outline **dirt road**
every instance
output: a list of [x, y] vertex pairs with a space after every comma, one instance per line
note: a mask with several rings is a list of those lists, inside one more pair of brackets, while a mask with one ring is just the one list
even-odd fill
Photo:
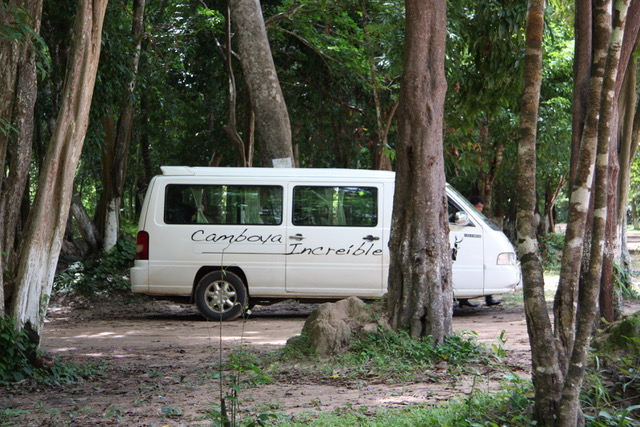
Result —
[[[49, 352], [75, 362], [97, 361], [107, 366], [104, 376], [95, 380], [69, 386], [30, 389], [23, 387], [0, 389], [0, 409], [13, 408], [26, 412], [8, 420], [21, 425], [172, 425], [210, 425], [205, 412], [219, 397], [221, 383], [213, 378], [214, 366], [219, 356], [244, 344], [259, 351], [283, 345], [287, 339], [298, 334], [313, 306], [286, 304], [255, 308], [250, 319], [224, 323], [207, 322], [190, 306], [146, 300], [137, 303], [122, 305], [107, 301], [84, 305], [64, 303], [51, 305], [42, 346]], [[251, 411], [274, 410], [293, 415], [301, 411], [324, 411], [346, 406], [374, 408], [403, 406], [415, 402], [438, 402], [468, 393], [474, 387], [491, 387], [503, 379], [502, 372], [478, 372], [475, 378], [445, 378], [442, 382], [389, 384], [369, 379], [352, 382], [334, 375], [303, 375], [293, 372], [269, 384], [245, 390], [240, 395], [242, 409]], [[453, 320], [455, 330], [475, 331], [479, 341], [499, 345], [497, 338], [505, 331], [507, 358], [512, 370], [520, 376], [529, 377], [529, 348], [522, 304], [510, 302], [497, 307], [479, 307], [456, 310]]]

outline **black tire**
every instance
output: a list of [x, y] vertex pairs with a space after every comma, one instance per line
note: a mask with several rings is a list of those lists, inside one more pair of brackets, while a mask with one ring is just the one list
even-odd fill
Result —
[[195, 295], [195, 304], [199, 312], [208, 320], [221, 321], [233, 320], [240, 316], [246, 308], [247, 302], [247, 293], [246, 288], [242, 280], [235, 273], [220, 271], [215, 271], [207, 274], [200, 280], [196, 288]]

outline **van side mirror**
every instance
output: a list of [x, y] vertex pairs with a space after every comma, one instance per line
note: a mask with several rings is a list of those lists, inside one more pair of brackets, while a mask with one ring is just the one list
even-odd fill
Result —
[[455, 213], [454, 223], [457, 225], [464, 226], [469, 224], [470, 222], [469, 216], [468, 216], [467, 212], [463, 211], [459, 211]]

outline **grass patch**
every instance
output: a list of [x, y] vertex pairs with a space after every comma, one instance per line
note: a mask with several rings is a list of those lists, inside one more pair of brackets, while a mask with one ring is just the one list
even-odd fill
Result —
[[275, 425], [280, 426], [381, 426], [462, 426], [527, 426], [531, 426], [530, 399], [532, 393], [530, 383], [512, 375], [504, 384], [500, 392], [488, 392], [477, 389], [467, 397], [453, 400], [446, 404], [438, 405], [412, 405], [399, 409], [358, 407], [347, 406], [328, 413], [306, 412], [294, 417], [281, 417]]
[[354, 380], [365, 378], [388, 382], [409, 382], [419, 380], [441, 378], [443, 370], [450, 375], [456, 376], [476, 373], [479, 368], [496, 362], [496, 358], [487, 347], [477, 342], [475, 332], [463, 332], [446, 338], [444, 344], [435, 346], [430, 338], [418, 339], [411, 338], [405, 331], [378, 330], [380, 331], [364, 333], [355, 338], [349, 350], [341, 354], [326, 358], [319, 358], [312, 349], [307, 336], [302, 335], [271, 356], [269, 370], [276, 377], [279, 373], [288, 374], [293, 370], [313, 375]]

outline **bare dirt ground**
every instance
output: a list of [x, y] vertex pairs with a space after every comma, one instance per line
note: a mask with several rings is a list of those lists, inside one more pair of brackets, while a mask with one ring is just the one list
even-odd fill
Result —
[[[177, 426], [210, 425], [205, 413], [219, 397], [220, 387], [213, 375], [218, 357], [244, 345], [247, 349], [262, 352], [284, 345], [287, 339], [298, 334], [313, 306], [287, 303], [255, 308], [249, 319], [220, 324], [205, 321], [192, 306], [150, 300], [139, 298], [133, 303], [102, 301], [91, 303], [56, 302], [51, 305], [45, 331], [43, 346], [49, 353], [77, 363], [98, 362], [105, 365], [105, 374], [92, 380], [58, 387], [26, 384], [0, 388], [0, 425], [69, 426], [101, 425], [136, 426]], [[268, 411], [294, 415], [302, 411], [324, 411], [348, 406], [360, 408], [397, 407], [415, 403], [435, 403], [469, 393], [472, 388], [495, 386], [503, 377], [503, 373], [489, 368], [475, 376], [456, 378], [443, 372], [441, 381], [388, 384], [370, 377], [356, 381], [329, 374], [303, 374], [292, 369], [288, 375], [280, 375], [270, 384], [241, 390], [241, 409], [257, 413]], [[478, 341], [499, 345], [497, 339], [504, 330], [507, 365], [519, 376], [528, 377], [530, 373], [530, 353], [522, 304], [517, 297], [509, 297], [501, 306], [457, 309], [453, 318], [455, 330], [476, 331]], [[629, 311], [640, 309], [637, 303]]]

